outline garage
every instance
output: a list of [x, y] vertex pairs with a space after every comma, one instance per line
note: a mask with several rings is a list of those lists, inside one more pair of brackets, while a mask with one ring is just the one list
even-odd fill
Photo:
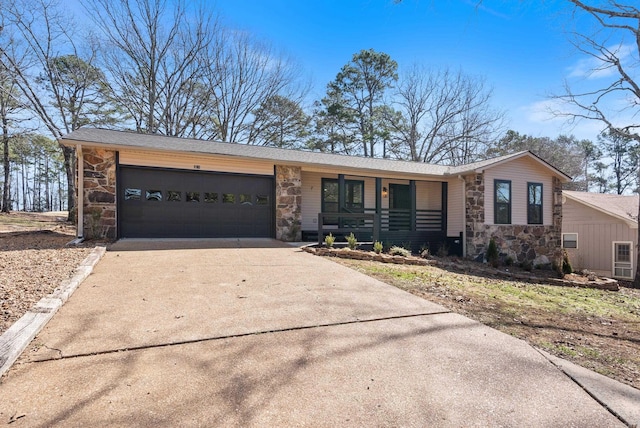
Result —
[[273, 237], [273, 197], [274, 187], [273, 176], [251, 175], [128, 166], [119, 166], [118, 214], [120, 237], [129, 238], [200, 238], [261, 237]]

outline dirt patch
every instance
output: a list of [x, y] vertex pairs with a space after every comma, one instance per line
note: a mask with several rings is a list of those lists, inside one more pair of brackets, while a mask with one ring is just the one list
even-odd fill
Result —
[[553, 354], [632, 386], [640, 389], [640, 290], [624, 288], [617, 292], [594, 289], [529, 283], [477, 274], [456, 272], [433, 266], [415, 266], [391, 265], [367, 261], [341, 259], [336, 261], [431, 301], [438, 303], [452, 310], [528, 342]]
[[66, 221], [66, 212], [59, 215], [48, 215], [28, 213], [15, 213], [7, 214], [1, 213], [0, 218], [0, 335], [44, 296], [52, 292], [63, 280], [71, 277], [80, 263], [92, 250], [94, 243], [87, 243], [77, 247], [66, 246], [75, 236], [75, 228]]

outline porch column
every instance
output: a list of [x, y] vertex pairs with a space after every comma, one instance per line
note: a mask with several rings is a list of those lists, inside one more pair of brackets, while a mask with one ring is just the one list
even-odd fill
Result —
[[375, 180], [375, 210], [376, 216], [374, 220], [375, 221], [373, 238], [374, 242], [379, 240], [379, 232], [381, 229], [381, 224], [382, 202], [382, 180], [379, 176]]
[[411, 179], [409, 183], [410, 189], [410, 196], [411, 200], [410, 211], [410, 230], [415, 232], [416, 228], [416, 209], [417, 205], [416, 196], [416, 181]]
[[448, 182], [442, 182], [441, 195], [441, 229], [445, 238], [447, 235], [447, 231], [448, 223], [447, 225], [448, 217]]
[[344, 212], [346, 196], [346, 188], [344, 174], [339, 174], [338, 177], [338, 208], [339, 212]]

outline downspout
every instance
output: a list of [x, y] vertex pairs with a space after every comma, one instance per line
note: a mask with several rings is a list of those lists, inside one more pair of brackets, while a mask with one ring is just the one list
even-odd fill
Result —
[[463, 176], [459, 175], [458, 174], [458, 178], [461, 182], [462, 190], [462, 223], [463, 227], [462, 234], [462, 248], [463, 258], [466, 258], [467, 254], [466, 235], [466, 183]]
[[82, 148], [82, 144], [77, 144], [76, 149], [77, 187], [77, 235], [77, 239], [83, 239], [84, 233], [84, 164]]

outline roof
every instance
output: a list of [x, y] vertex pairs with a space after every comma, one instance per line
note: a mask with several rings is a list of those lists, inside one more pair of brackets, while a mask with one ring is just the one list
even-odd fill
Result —
[[532, 153], [526, 151], [461, 166], [448, 166], [397, 160], [373, 158], [259, 146], [173, 137], [96, 128], [81, 128], [61, 138], [61, 144], [70, 146], [78, 144], [116, 149], [132, 149], [230, 156], [266, 160], [294, 165], [313, 165], [377, 171], [391, 171], [399, 173], [435, 176], [463, 175], [482, 170], [519, 157], [529, 156], [542, 163], [555, 174], [568, 181], [570, 178]]
[[568, 198], [587, 206], [624, 221], [631, 225], [637, 226], [638, 219], [639, 195], [627, 195], [607, 194], [587, 192], [569, 191], [563, 191], [563, 195]]

